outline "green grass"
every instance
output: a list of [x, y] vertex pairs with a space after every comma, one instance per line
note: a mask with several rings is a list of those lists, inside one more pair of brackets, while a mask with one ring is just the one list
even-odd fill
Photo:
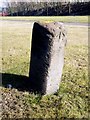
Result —
[[[87, 27], [79, 26], [66, 26], [68, 32], [67, 36], [68, 40], [67, 45], [65, 51], [65, 61], [62, 78], [62, 81], [60, 85], [60, 88], [56, 94], [41, 97], [41, 96], [37, 94], [35, 95], [34, 93], [24, 92], [20, 93], [20, 91], [16, 91], [13, 95], [13, 90], [9, 90], [7, 88], [3, 90], [5, 94], [11, 95], [10, 91], [12, 92], [12, 94], [13, 98], [17, 101], [15, 106], [14, 106], [16, 109], [9, 110], [9, 112], [4, 109], [3, 116], [3, 117], [8, 116], [8, 118], [10, 117], [14, 117], [19, 118], [17, 117], [23, 118], [21, 117], [40, 118], [88, 118], [88, 95], [89, 91], [88, 84], [89, 80], [88, 79], [88, 29]], [[2, 29], [2, 70], [1, 72], [28, 76], [29, 75], [29, 71], [30, 55], [31, 43], [32, 23], [24, 22], [22, 25], [22, 22], [9, 22], [11, 21], [6, 22], [2, 21], [3, 24]], [[28, 18], [23, 17], [19, 19], [29, 19], [29, 16]], [[16, 18], [11, 18], [7, 17], [7, 18], [12, 19], [16, 19]], [[20, 107], [15, 107], [18, 105]], [[65, 17], [68, 19], [70, 18]], [[23, 94], [23, 96], [20, 95]], [[60, 18], [55, 18], [58, 19]], [[14, 97], [17, 96], [19, 97]], [[9, 107], [10, 109], [10, 104]]]
[[[35, 21], [33, 20], [37, 21], [35, 20], [40, 21], [44, 21], [42, 20], [47, 21], [54, 21], [67, 22], [74, 22], [87, 23], [89, 22], [88, 17], [90, 16], [47, 16], [49, 17], [43, 16], [44, 17], [40, 16], [36, 17], [32, 16], [28, 17], [22, 17], [24, 16], [20, 17], [16, 16], [17, 17], [0, 17], [0, 19], [5, 20], [28, 20]], [[36, 20], [36, 18], [37, 18], [37, 19]]]

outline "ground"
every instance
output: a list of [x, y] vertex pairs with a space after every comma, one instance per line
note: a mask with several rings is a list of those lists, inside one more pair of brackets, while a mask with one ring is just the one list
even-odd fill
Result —
[[[22, 18], [9, 18], [9, 20], [5, 20], [5, 17], [4, 19], [0, 25], [1, 27], [2, 25], [2, 30], [0, 31], [0, 35], [2, 35], [2, 42], [0, 42], [1, 47], [0, 51], [0, 55], [2, 60], [2, 64], [0, 64], [0, 71], [2, 75], [2, 86], [0, 87], [0, 91], [2, 99], [0, 99], [1, 109], [2, 113], [1, 111], [2, 118], [74, 118], [88, 118], [89, 113], [88, 112], [88, 95], [89, 91], [88, 82], [89, 82], [88, 77], [88, 27], [86, 24], [79, 25], [73, 24], [69, 24], [65, 23], [65, 26], [67, 30], [67, 39], [68, 39], [66, 48], [65, 49], [64, 67], [63, 71], [62, 80], [60, 84], [60, 89], [55, 94], [46, 96], [41, 96], [41, 95], [30, 92], [25, 89], [17, 89], [18, 84], [23, 85], [20, 87], [24, 86], [24, 83], [22, 84], [23, 79], [27, 79], [29, 74], [30, 57], [31, 43], [33, 20], [29, 18], [26, 19], [21, 17]], [[75, 23], [76, 21], [80, 22], [80, 24], [83, 20], [85, 24], [87, 19], [88, 18], [82, 16], [81, 18], [80, 16], [75, 18]], [[51, 20], [49, 17], [45, 18], [49, 23]], [[9, 83], [12, 85], [12, 90], [11, 88], [7, 88]], [[55, 20], [55, 16], [51, 21]], [[58, 18], [58, 21], [62, 21], [62, 20]], [[68, 18], [70, 21], [71, 22], [71, 18]], [[39, 20], [41, 19], [39, 18], [35, 18]], [[20, 19], [20, 22], [19, 20], [15, 19]], [[69, 21], [65, 21], [63, 22], [67, 22]]]

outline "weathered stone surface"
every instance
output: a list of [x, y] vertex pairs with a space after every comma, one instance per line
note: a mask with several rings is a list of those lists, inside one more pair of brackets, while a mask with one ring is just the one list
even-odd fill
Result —
[[58, 22], [46, 23], [37, 23], [35, 22], [34, 24], [32, 38], [31, 58], [30, 67], [30, 81], [32, 89], [33, 89], [38, 92], [42, 94], [51, 94], [56, 92], [59, 88], [62, 72], [62, 70], [64, 62], [64, 49], [66, 42], [66, 32], [64, 27], [62, 23]]

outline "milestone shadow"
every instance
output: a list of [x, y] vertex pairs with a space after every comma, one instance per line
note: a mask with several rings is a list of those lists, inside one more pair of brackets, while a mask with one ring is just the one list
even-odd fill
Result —
[[31, 86], [30, 83], [29, 77], [20, 75], [5, 73], [0, 73], [1, 78], [0, 79], [0, 84], [1, 82], [0, 86], [7, 88], [9, 87], [12, 88], [18, 89], [20, 91], [32, 91], [31, 87], [29, 86]]

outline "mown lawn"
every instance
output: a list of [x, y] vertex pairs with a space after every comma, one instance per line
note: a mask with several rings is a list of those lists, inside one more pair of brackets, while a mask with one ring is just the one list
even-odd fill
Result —
[[40, 21], [44, 21], [42, 20], [47, 21], [54, 21], [67, 22], [75, 22], [86, 23], [90, 23], [89, 18], [89, 16], [47, 16], [49, 17], [45, 16], [44, 17], [40, 16], [36, 16], [38, 17], [33, 16], [25, 17], [24, 16], [20, 17], [19, 16], [13, 17], [9, 16], [11, 17], [6, 16], [8, 17], [0, 17], [0, 21], [1, 19], [4, 20], [20, 20], [33, 21], [37, 21], [35, 20]]
[[[11, 89], [5, 88], [3, 84], [3, 87], [0, 87], [0, 89], [2, 96], [2, 118], [64, 118], [88, 118], [89, 113], [88, 112], [88, 95], [89, 91], [88, 82], [89, 82], [88, 77], [88, 27], [86, 26], [79, 26], [67, 25], [65, 26], [68, 32], [67, 36], [68, 40], [67, 45], [65, 51], [65, 62], [63, 71], [62, 80], [60, 85], [60, 89], [54, 95], [42, 96], [23, 90], [25, 91], [19, 91], [19, 90], [15, 88]], [[32, 27], [33, 23], [31, 22], [6, 21], [2, 21], [3, 26], [2, 27], [2, 54], [0, 53], [2, 57], [2, 68], [0, 71], [1, 73], [6, 74], [7, 72], [7, 79], [3, 77], [2, 82], [4, 83], [4, 80], [7, 80], [6, 83], [11, 79], [10, 75], [15, 76], [13, 75], [23, 76], [27, 76], [28, 78], [29, 73], [30, 57], [31, 43], [31, 39]], [[18, 82], [18, 79], [14, 79], [17, 84]], [[13, 83], [13, 77], [12, 79], [12, 83]], [[13, 86], [15, 83], [11, 87], [15, 87]], [[19, 18], [22, 19], [24, 18]]]

